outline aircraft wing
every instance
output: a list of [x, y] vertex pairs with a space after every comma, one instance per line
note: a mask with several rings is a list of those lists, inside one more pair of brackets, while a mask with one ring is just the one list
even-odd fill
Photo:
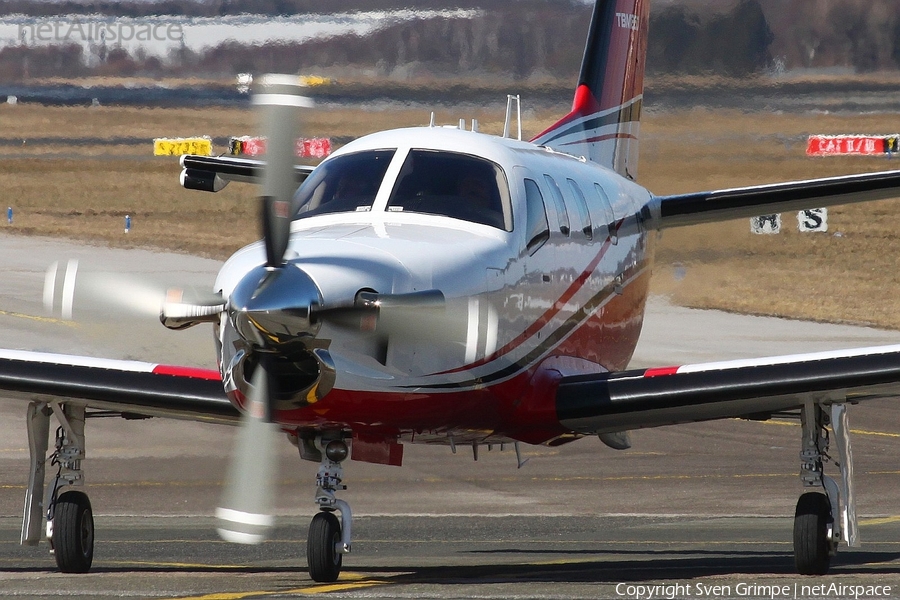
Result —
[[799, 210], [891, 198], [900, 197], [900, 170], [888, 171], [773, 184], [686, 194], [654, 197], [656, 213], [647, 220], [648, 227], [660, 229], [762, 215], [785, 211]]
[[777, 413], [798, 408], [807, 400], [855, 403], [859, 401], [900, 395], [900, 344], [868, 348], [646, 369], [591, 375], [565, 376], [560, 380], [556, 397], [557, 416], [565, 427], [587, 434], [610, 432], [732, 417], [764, 419]]
[[240, 415], [226, 397], [218, 371], [162, 365], [135, 361], [104, 359], [34, 352], [2, 350], [0, 354], [0, 396], [14, 397], [29, 400], [61, 400], [81, 404], [91, 408], [121, 413], [125, 416], [155, 416], [214, 422], [235, 423]]
[[[217, 192], [224, 188], [230, 181], [260, 184], [265, 161], [236, 157], [224, 156], [215, 157], [192, 155], [183, 155], [180, 160], [183, 169], [180, 177], [181, 185], [187, 189], [212, 192]], [[313, 170], [313, 166], [295, 165], [294, 170], [295, 179], [297, 184], [301, 183]]]

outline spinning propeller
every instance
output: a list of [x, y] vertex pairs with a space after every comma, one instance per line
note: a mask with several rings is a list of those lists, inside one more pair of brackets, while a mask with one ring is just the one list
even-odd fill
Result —
[[253, 97], [253, 101], [260, 109], [263, 131], [267, 139], [267, 152], [262, 184], [261, 211], [266, 257], [265, 266], [251, 270], [236, 287], [229, 298], [229, 315], [240, 336], [253, 344], [258, 359], [252, 375], [250, 392], [237, 436], [234, 454], [221, 504], [216, 513], [219, 534], [226, 540], [244, 543], [260, 543], [275, 524], [272, 514], [277, 456], [274, 449], [278, 428], [273, 422], [274, 402], [278, 383], [272, 372], [279, 350], [311, 332], [310, 307], [319, 300], [317, 286], [300, 270], [284, 263], [290, 235], [291, 202], [296, 186], [294, 175], [295, 145], [299, 133], [297, 108], [311, 106], [311, 101], [300, 94], [301, 88], [296, 77], [269, 75], [262, 79], [263, 91]]
[[75, 309], [98, 311], [113, 309], [141, 317], [158, 317], [169, 329], [182, 329], [203, 322], [214, 322], [226, 307], [222, 295], [193, 288], [168, 288], [161, 284], [131, 275], [88, 271], [79, 268], [79, 260], [71, 259], [62, 267], [59, 262], [52, 263], [46, 271], [43, 292], [43, 302], [46, 312], [53, 314], [57, 309], [64, 320], [74, 320]]

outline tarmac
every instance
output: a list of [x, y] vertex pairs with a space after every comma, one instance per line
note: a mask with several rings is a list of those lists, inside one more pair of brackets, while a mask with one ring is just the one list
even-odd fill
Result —
[[[798, 478], [800, 427], [792, 421], [748, 422], [732, 420], [635, 431], [631, 450], [615, 451], [590, 438], [560, 448], [522, 447], [527, 463], [519, 470], [512, 449], [481, 451], [476, 463], [469, 449], [407, 446], [402, 468], [351, 462], [344, 465], [348, 490], [341, 495], [354, 509], [354, 545], [337, 584], [317, 585], [305, 573], [305, 530], [314, 511], [315, 464], [300, 460], [289, 443], [282, 444], [275, 538], [256, 547], [234, 545], [218, 540], [212, 520], [231, 446], [232, 428], [184, 421], [96, 419], [88, 421], [86, 479], [96, 521], [96, 550], [93, 572], [80, 576], [58, 574], [46, 543], [31, 548], [18, 545], [28, 455], [23, 401], [0, 398], [0, 597], [279, 598], [326, 594], [349, 598], [694, 598], [874, 598], [900, 597], [900, 473], [896, 458], [900, 439], [900, 402], [878, 401], [850, 408], [862, 547], [840, 550], [827, 577], [813, 578], [794, 575], [791, 545], [793, 509], [802, 487]], [[79, 258], [79, 272], [111, 271], [164, 285], [211, 285], [219, 264], [215, 261], [145, 250], [123, 250], [0, 234], [0, 258], [6, 266], [0, 309], [0, 346], [210, 367], [215, 364], [209, 328], [170, 332], [147, 316], [126, 315], [89, 303], [75, 302], [75, 325], [43, 310], [43, 275], [50, 262]], [[655, 366], [897, 343], [899, 332], [684, 309], [653, 297], [633, 366]]]

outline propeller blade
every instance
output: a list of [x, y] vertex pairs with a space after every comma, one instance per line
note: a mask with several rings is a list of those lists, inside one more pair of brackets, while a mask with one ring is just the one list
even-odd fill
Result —
[[158, 287], [124, 274], [109, 274], [85, 272], [83, 268], [79, 270], [79, 260], [73, 259], [67, 262], [62, 272], [58, 262], [54, 262], [46, 271], [43, 295], [45, 309], [52, 314], [58, 307], [64, 320], [73, 320], [76, 302], [80, 308], [93, 310], [115, 308], [138, 315], [146, 316], [158, 314], [164, 292]]
[[158, 317], [171, 329], [180, 329], [202, 322], [215, 321], [226, 306], [220, 294], [199, 291], [191, 288], [185, 290], [171, 288], [123, 273], [95, 272], [79, 268], [78, 261], [73, 259], [66, 263], [65, 269], [60, 269], [59, 262], [55, 262], [46, 270], [43, 294], [44, 308], [51, 314], [58, 310], [66, 321], [74, 319], [76, 306], [80, 311], [101, 312], [113, 310], [141, 317]]
[[216, 511], [219, 535], [226, 541], [248, 544], [258, 544], [265, 540], [274, 525], [273, 504], [277, 466], [275, 447], [278, 429], [271, 419], [271, 399], [272, 395], [269, 357], [262, 353], [252, 378], [252, 386], [245, 412], [238, 430], [234, 452], [221, 505]]
[[295, 149], [299, 133], [298, 108], [313, 106], [311, 100], [301, 94], [302, 87], [298, 78], [294, 76], [269, 74], [262, 78], [262, 91], [253, 97], [253, 103], [259, 107], [262, 130], [266, 140], [266, 160], [263, 170], [261, 211], [268, 267], [282, 266], [289, 239], [291, 216], [291, 202], [296, 189], [295, 168]]

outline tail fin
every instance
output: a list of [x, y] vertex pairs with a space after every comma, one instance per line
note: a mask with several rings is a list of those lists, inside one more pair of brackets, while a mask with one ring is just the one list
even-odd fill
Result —
[[649, 0], [596, 0], [590, 26], [580, 75], [571, 112], [533, 140], [536, 144], [548, 146], [558, 151], [583, 156], [634, 180], [637, 172], [639, 123], [642, 105], [643, 83], [649, 21]]

